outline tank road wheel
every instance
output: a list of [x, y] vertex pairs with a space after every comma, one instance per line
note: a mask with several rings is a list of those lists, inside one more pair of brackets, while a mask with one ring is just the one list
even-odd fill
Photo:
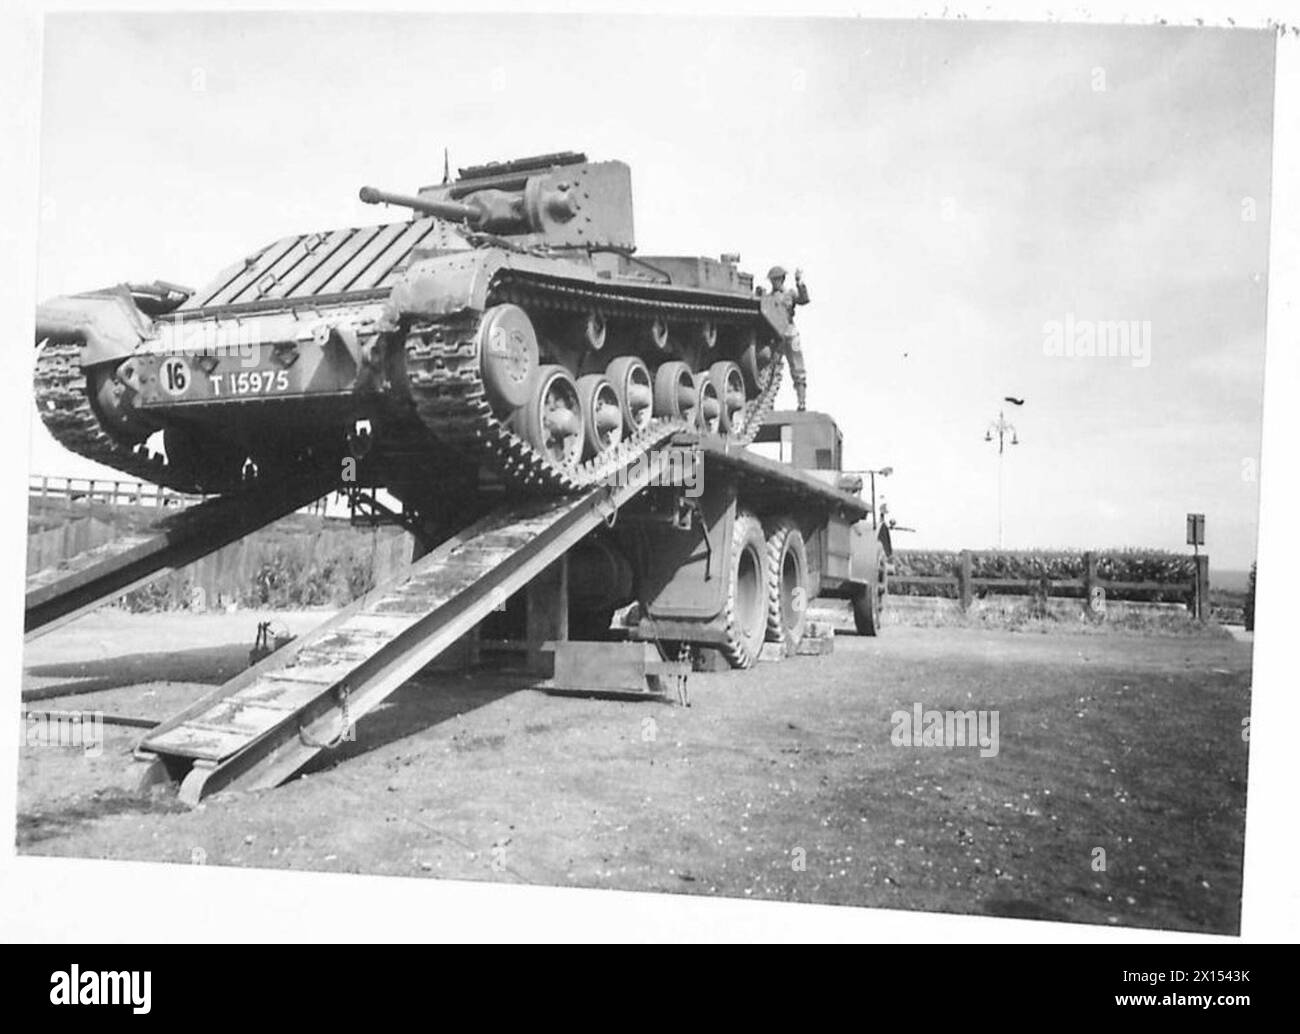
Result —
[[728, 586], [724, 612], [726, 641], [722, 651], [733, 668], [750, 668], [757, 660], [766, 635], [768, 599], [768, 567], [766, 557], [766, 540], [760, 522], [753, 514], [738, 509], [734, 520], [728, 570]]
[[648, 368], [642, 360], [634, 356], [624, 356], [613, 360], [605, 372], [620, 402], [623, 424], [630, 436], [649, 427], [654, 415], [653, 411], [654, 397], [651, 376]]
[[706, 371], [694, 374], [694, 382], [697, 394], [696, 421], [697, 429], [702, 433], [720, 433], [722, 409], [716, 387]]
[[479, 338], [480, 366], [486, 389], [490, 399], [504, 410], [515, 410], [529, 401], [530, 379], [539, 364], [539, 348], [535, 331], [529, 318], [521, 307], [511, 304], [502, 304], [488, 309], [480, 323]]
[[622, 408], [618, 397], [610, 381], [602, 374], [591, 374], [579, 378], [576, 384], [583, 422], [585, 456], [594, 456], [617, 444], [622, 439], [623, 427]]
[[735, 362], [723, 361], [712, 364], [709, 371], [709, 378], [716, 390], [720, 405], [720, 431], [725, 435], [739, 430], [739, 425], [747, 401], [744, 378], [739, 366]]
[[751, 336], [739, 357], [738, 362], [744, 377], [746, 389], [756, 394], [766, 369], [776, 357], [771, 344], [759, 344], [755, 335]]
[[566, 369], [557, 365], [544, 365], [535, 370], [532, 388], [525, 404], [516, 414], [517, 422], [516, 429], [528, 442], [558, 467], [574, 466], [580, 461], [584, 445], [584, 421], [577, 387]]
[[888, 598], [888, 558], [884, 550], [877, 547], [876, 562], [872, 582], [861, 589], [851, 600], [856, 632], [862, 636], [877, 636], [880, 631], [884, 609]]
[[782, 519], [772, 527], [766, 539], [769, 589], [767, 617], [767, 640], [775, 642], [784, 642], [791, 650], [802, 640], [806, 623], [807, 599], [807, 557], [805, 541], [800, 530], [788, 519]]
[[660, 417], [685, 419], [688, 424], [694, 424], [698, 399], [694, 377], [688, 365], [681, 360], [671, 360], [663, 363], [656, 371], [654, 379], [653, 404], [654, 414]]

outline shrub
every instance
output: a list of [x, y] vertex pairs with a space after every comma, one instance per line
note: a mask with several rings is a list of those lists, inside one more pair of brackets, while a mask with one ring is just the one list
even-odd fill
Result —
[[1248, 578], [1246, 598], [1243, 608], [1243, 618], [1245, 629], [1253, 632], [1255, 623], [1256, 562], [1252, 562]]
[[[1122, 549], [1107, 551], [1095, 551], [1097, 579], [1110, 582], [1148, 582], [1168, 584], [1168, 588], [1107, 590], [1111, 598], [1158, 602], [1185, 602], [1190, 594], [1195, 568], [1193, 557], [1164, 550], [1140, 549]], [[1020, 593], [1041, 597], [1043, 581], [1082, 580], [1086, 574], [1085, 552], [1081, 550], [1044, 549], [1019, 551], [971, 551], [971, 571], [974, 578], [1016, 579], [1024, 583]], [[958, 551], [924, 550], [897, 550], [894, 555], [893, 574], [898, 580], [908, 576], [954, 576], [960, 571], [961, 555]], [[900, 581], [891, 585], [891, 592], [906, 595], [957, 597], [957, 585], [911, 584]], [[1052, 595], [1081, 595], [1083, 589], [1072, 587], [1053, 587]], [[978, 592], [1016, 593], [1016, 588], [1006, 587], [995, 590], [977, 589]]]

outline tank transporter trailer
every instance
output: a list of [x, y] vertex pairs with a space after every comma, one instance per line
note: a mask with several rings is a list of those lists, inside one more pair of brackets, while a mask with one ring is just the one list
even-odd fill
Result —
[[553, 643], [555, 671], [568, 688], [599, 690], [602, 671], [669, 677], [708, 654], [739, 668], [794, 653], [807, 628], [807, 603], [817, 595], [850, 599], [859, 631], [875, 635], [887, 589], [889, 528], [876, 527], [859, 478], [841, 471], [841, 435], [829, 415], [772, 411], [782, 372], [783, 314], [731, 257], [642, 256], [634, 249], [629, 168], [567, 152], [462, 169], [458, 178], [408, 196], [363, 188], [363, 202], [401, 206], [409, 218], [393, 223], [290, 235], [230, 266], [195, 293], [162, 281], [70, 295], [37, 307], [36, 402], [47, 428], [67, 449], [136, 477], [211, 498], [136, 535], [28, 581], [27, 634], [36, 636], [333, 491], [347, 491], [357, 519], [400, 521], [417, 540], [413, 560], [398, 575], [150, 731], [137, 746], [146, 784], [171, 781], [191, 804], [222, 786], [273, 787], [347, 735], [361, 717], [427, 664], [484, 625], [520, 619], [530, 647]]

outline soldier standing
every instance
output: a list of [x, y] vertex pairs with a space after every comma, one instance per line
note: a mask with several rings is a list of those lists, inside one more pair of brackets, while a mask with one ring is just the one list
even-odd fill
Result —
[[796, 269], [794, 275], [795, 285], [793, 289], [785, 289], [786, 270], [780, 266], [774, 266], [768, 273], [772, 294], [780, 299], [788, 319], [788, 328], [785, 335], [785, 352], [796, 394], [798, 411], [806, 410], [806, 370], [798, 330], [794, 323], [795, 306], [806, 305], [810, 299], [802, 277], [802, 269]]

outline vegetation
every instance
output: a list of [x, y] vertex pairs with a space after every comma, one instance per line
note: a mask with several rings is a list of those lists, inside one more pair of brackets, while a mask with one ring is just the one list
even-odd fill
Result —
[[[1168, 589], [1107, 589], [1108, 598], [1155, 602], [1185, 602], [1195, 573], [1194, 558], [1183, 554], [1150, 549], [1095, 550], [1097, 579], [1107, 582], [1148, 582], [1168, 584]], [[1044, 581], [1082, 580], [1086, 573], [1086, 555], [1084, 550], [1048, 549], [1015, 551], [971, 551], [971, 577], [1022, 580], [1022, 594], [1044, 596]], [[957, 584], [920, 584], [903, 581], [907, 577], [955, 577], [961, 566], [961, 552], [948, 550], [898, 550], [894, 556], [892, 592], [899, 595], [958, 597]], [[1052, 586], [1051, 596], [1081, 596], [1082, 587]], [[1016, 587], [997, 588], [997, 593], [1017, 593]], [[976, 595], [983, 595], [987, 590], [976, 585]]]
[[1247, 631], [1254, 631], [1255, 621], [1256, 562], [1252, 562], [1249, 574], [1247, 591], [1243, 611], [1244, 624]]

